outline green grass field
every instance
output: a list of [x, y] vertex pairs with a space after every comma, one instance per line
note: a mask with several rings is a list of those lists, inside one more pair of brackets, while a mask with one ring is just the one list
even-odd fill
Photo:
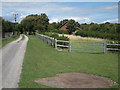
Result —
[[2, 47], [3, 47], [7, 44], [19, 38], [19, 36], [12, 36], [12, 37], [2, 40]]
[[26, 52], [24, 59], [22, 72], [21, 74], [21, 78], [19, 83], [19, 87], [22, 88], [48, 88], [48, 86], [43, 85], [35, 83], [34, 80], [38, 79], [39, 78], [52, 77], [59, 73], [72, 72], [80, 72], [94, 74], [106, 77], [118, 82], [118, 54], [113, 53], [105, 54], [99, 54], [81, 53], [74, 52], [68, 53], [70, 52], [64, 52], [58, 51], [53, 48], [49, 46], [45, 43], [35, 36], [29, 36], [29, 39]]

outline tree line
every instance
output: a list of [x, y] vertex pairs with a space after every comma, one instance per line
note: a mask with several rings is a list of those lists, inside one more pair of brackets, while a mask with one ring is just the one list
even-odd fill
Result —
[[15, 23], [8, 21], [4, 20], [1, 16], [0, 19], [2, 22], [2, 37], [4, 38], [5, 37], [5, 33], [8, 32], [13, 32], [13, 36], [16, 32], [18, 35], [20, 31], [19, 27], [21, 26], [17, 23]]
[[75, 35], [79, 35], [83, 37], [94, 37], [106, 39], [114, 40], [118, 40], [119, 36], [119, 32], [120, 32], [118, 28], [118, 24], [114, 24], [107, 22], [103, 24], [90, 23], [92, 24], [81, 24], [81, 26], [82, 30], [77, 31], [75, 34]]
[[[27, 31], [30, 35], [31, 34], [35, 33], [36, 30], [41, 33], [42, 32], [51, 32], [67, 34], [73, 34], [74, 31], [75, 35], [79, 35], [85, 37], [93, 37], [109, 39], [116, 40], [118, 39], [118, 34], [120, 31], [118, 29], [118, 25], [117, 23], [115, 24], [107, 22], [102, 24], [93, 23], [87, 24], [88, 23], [81, 24], [72, 19], [71, 20], [65, 19], [58, 22], [49, 23], [49, 19], [47, 15], [44, 13], [43, 13], [39, 15], [37, 14], [33, 15], [29, 15], [24, 18], [20, 23], [15, 23], [8, 21], [4, 21], [6, 20], [2, 19], [2, 23], [3, 33], [8, 32], [13, 32], [13, 34], [16, 30], [19, 33], [27, 33]], [[61, 30], [59, 30], [60, 28], [64, 23], [68, 23], [66, 25], [68, 30], [67, 31]]]

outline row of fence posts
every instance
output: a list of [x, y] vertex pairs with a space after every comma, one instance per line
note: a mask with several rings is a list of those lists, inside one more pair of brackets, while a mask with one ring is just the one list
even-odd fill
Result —
[[[36, 33], [36, 34], [41, 40], [45, 42], [49, 45], [55, 48], [56, 50], [58, 46], [62, 47], [68, 47], [70, 49], [67, 51], [71, 52], [71, 41], [66, 41], [60, 40], [54, 39], [56, 38], [48, 37], [48, 36]], [[59, 45], [56, 43], [58, 42], [68, 42], [69, 44], [69, 46]], [[107, 48], [107, 44], [108, 46], [109, 44], [108, 45], [105, 41], [104, 44], [104, 53], [106, 53]], [[114, 45], [115, 44], [110, 44], [110, 45]], [[119, 43], [118, 45], [120, 45]]]
[[[37, 36], [44, 42], [56, 49], [57, 49], [58, 45], [60, 47], [64, 46], [62, 47], [68, 47], [69, 48], [69, 52], [71, 52], [71, 41], [68, 41], [58, 40], [54, 38], [44, 35], [36, 33]], [[61, 46], [56, 43], [58, 42], [68, 42], [69, 44], [69, 46], [67, 46], [61, 45]]]
[[48, 36], [36, 33], [36, 34], [42, 41], [55, 48], [56, 48], [56, 42], [55, 44], [56, 40], [55, 38], [49, 37]]

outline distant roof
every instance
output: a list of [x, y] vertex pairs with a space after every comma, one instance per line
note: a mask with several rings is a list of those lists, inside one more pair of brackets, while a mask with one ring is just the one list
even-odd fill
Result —
[[59, 27], [60, 28], [66, 24], [68, 23], [66, 21], [64, 24]]

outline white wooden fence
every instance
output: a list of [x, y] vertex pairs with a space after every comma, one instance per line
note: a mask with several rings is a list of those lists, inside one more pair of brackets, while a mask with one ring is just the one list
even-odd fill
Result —
[[48, 37], [48, 36], [36, 33], [37, 36], [44, 42], [53, 47], [55, 47], [55, 45], [56, 39], [52, 38], [53, 37]]
[[64, 42], [69, 43], [71, 41], [58, 40], [54, 38], [44, 35], [36, 33], [37, 36], [43, 41], [49, 45], [55, 48], [56, 49], [58, 49], [58, 47], [64, 47], [69, 48], [69, 46], [57, 44], [60, 42]]
[[120, 51], [120, 50], [119, 46], [120, 48], [120, 44], [106, 44], [106, 46], [117, 46], [117, 48], [106, 48], [106, 50], [119, 51]]
[[[88, 46], [90, 46], [89, 50], [91, 48], [92, 51], [89, 52], [92, 53], [94, 51], [100, 51], [100, 50], [105, 53], [106, 53], [107, 50], [110, 50], [117, 51], [115, 50], [119, 51], [120, 49], [118, 48], [107, 48], [107, 46], [120, 46], [120, 44], [108, 44], [105, 42], [102, 43], [98, 42], [84, 41], [69, 41], [59, 40], [55, 39], [55, 38], [40, 34], [36, 33], [37, 36], [44, 42], [56, 49], [58, 49], [58, 47], [67, 48], [68, 48], [69, 52], [73, 51], [77, 51], [76, 50], [80, 52], [86, 51], [87, 53], [86, 49], [85, 51], [85, 45], [88, 45], [86, 46], [88, 49]], [[68, 45], [62, 45], [58, 42], [68, 43]], [[80, 47], [75, 47], [75, 48], [74, 50], [74, 45], [77, 46], [74, 44], [78, 43], [79, 44], [80, 42], [80, 45], [76, 45]], [[97, 49], [95, 49], [96, 46]], [[83, 48], [78, 48], [81, 47]], [[83, 51], [81, 50], [84, 49]]]

